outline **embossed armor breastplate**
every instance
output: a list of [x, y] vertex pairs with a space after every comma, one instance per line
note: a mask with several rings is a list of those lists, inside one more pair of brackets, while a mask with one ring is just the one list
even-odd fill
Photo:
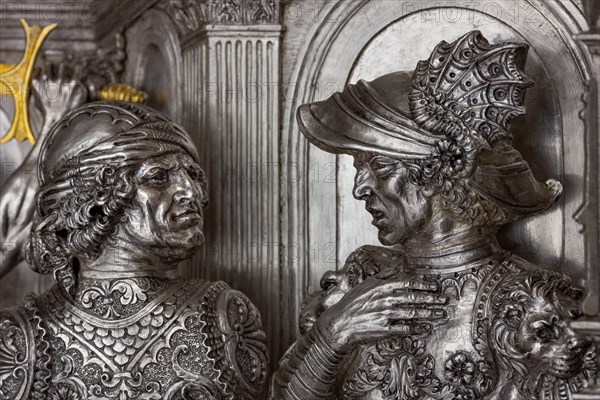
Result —
[[231, 289], [222, 282], [212, 283], [204, 281], [162, 281], [154, 279], [123, 279], [100, 281], [82, 281], [74, 300], [57, 287], [37, 298], [31, 297], [25, 306], [0, 314], [0, 380], [2, 384], [1, 398], [6, 399], [67, 399], [71, 400], [96, 399], [254, 399], [262, 396], [267, 378], [265, 337], [261, 330], [259, 313], [244, 295]]
[[[338, 399], [350, 400], [512, 399], [517, 390], [528, 394], [534, 399], [557, 399], [582, 386], [585, 380], [595, 373], [594, 353], [586, 353], [588, 344], [577, 340], [562, 319], [568, 311], [547, 295], [564, 291], [566, 297], [576, 295], [565, 280], [557, 274], [550, 273], [504, 251], [468, 266], [453, 269], [439, 270], [423, 267], [400, 268], [386, 279], [413, 274], [415, 278], [439, 282], [441, 291], [450, 298], [446, 308], [447, 317], [443, 323], [434, 327], [431, 333], [421, 336], [398, 336], [360, 346], [347, 356], [340, 375]], [[518, 334], [531, 335], [532, 344], [541, 350], [530, 352], [525, 362], [515, 339]], [[532, 325], [538, 331], [525, 331]], [[529, 302], [534, 296], [539, 304]]]

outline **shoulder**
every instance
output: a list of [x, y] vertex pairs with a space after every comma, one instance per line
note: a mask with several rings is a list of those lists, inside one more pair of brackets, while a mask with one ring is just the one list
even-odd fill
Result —
[[358, 267], [364, 278], [375, 275], [389, 268], [397, 267], [403, 263], [403, 254], [397, 250], [379, 246], [367, 245], [360, 247], [350, 254], [346, 260], [345, 264], [342, 269], [350, 272]]
[[[570, 328], [570, 322], [580, 315], [580, 306], [583, 292], [572, 285], [568, 276], [539, 267], [516, 256], [512, 256], [489, 275], [478, 300], [477, 313], [477, 348], [481, 351], [491, 351], [494, 356], [488, 355], [488, 359], [495, 359], [507, 376], [501, 376], [507, 387], [515, 387], [523, 397], [526, 392], [532, 395], [543, 397], [545, 393], [560, 393], [567, 387], [576, 387], [596, 370], [595, 354], [588, 341]], [[555, 360], [575, 360], [566, 367], [557, 370]], [[533, 370], [536, 379], [528, 379]], [[542, 387], [538, 386], [538, 382], [543, 382]]]
[[546, 287], [546, 291], [551, 291], [555, 297], [559, 295], [562, 297], [569, 297], [580, 301], [583, 291], [573, 285], [571, 278], [567, 275], [535, 264], [514, 255], [512, 255], [508, 261], [510, 275], [512, 275], [512, 279], [506, 279], [507, 283], [525, 279], [530, 286], [542, 286]]
[[34, 377], [33, 373], [35, 364], [35, 344], [34, 333], [24, 309], [22, 308], [14, 308], [8, 309], [0, 310], [0, 367], [0, 394], [2, 399], [16, 400], [29, 398], [29, 392], [33, 383]]
[[207, 336], [206, 343], [210, 346], [209, 355], [220, 374], [219, 380], [226, 385], [228, 392], [239, 400], [262, 398], [267, 388], [268, 374], [268, 356], [266, 344], [266, 336], [262, 329], [262, 322], [260, 314], [256, 306], [241, 292], [233, 289], [222, 281], [209, 283], [203, 296], [201, 307], [203, 319], [206, 325], [204, 331]]
[[517, 293], [524, 292], [530, 297], [550, 297], [555, 301], [567, 298], [576, 301], [581, 299], [583, 292], [572, 284], [570, 277], [562, 273], [557, 272], [539, 266], [512, 254], [510, 257], [489, 274], [487, 276], [482, 287], [483, 291], [491, 294], [490, 300], [496, 298], [495, 302], [497, 305], [499, 297], [507, 297], [513, 299], [517, 297]]

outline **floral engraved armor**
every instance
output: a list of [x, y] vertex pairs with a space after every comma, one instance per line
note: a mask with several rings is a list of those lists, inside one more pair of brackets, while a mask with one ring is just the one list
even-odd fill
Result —
[[27, 251], [28, 260], [35, 272], [53, 275], [57, 283], [52, 289], [38, 296], [29, 296], [23, 306], [0, 311], [0, 399], [21, 400], [168, 400], [183, 399], [230, 400], [259, 399], [266, 394], [268, 375], [267, 344], [258, 310], [245, 295], [228, 287], [226, 283], [179, 279], [177, 268], [178, 263], [194, 256], [203, 243], [203, 207], [208, 203], [207, 184], [195, 145], [183, 129], [156, 111], [140, 105], [121, 102], [98, 102], [75, 108], [54, 125], [41, 147], [38, 168], [39, 191]]
[[[267, 378], [267, 361], [265, 339], [257, 310], [244, 295], [231, 289], [222, 282], [186, 281], [166, 282], [155, 279], [85, 282], [85, 287], [77, 297], [85, 302], [71, 301], [58, 285], [45, 295], [29, 298], [27, 305], [3, 313], [0, 321], [3, 335], [0, 344], [2, 395], [5, 399], [204, 399], [253, 399], [262, 396]], [[146, 295], [140, 297], [140, 285], [157, 297]]]

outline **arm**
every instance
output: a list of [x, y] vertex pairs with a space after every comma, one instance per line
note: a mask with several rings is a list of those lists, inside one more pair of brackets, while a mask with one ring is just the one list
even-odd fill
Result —
[[35, 196], [39, 188], [37, 180], [36, 167], [39, 154], [43, 140], [55, 123], [70, 110], [84, 103], [87, 99], [87, 91], [81, 82], [74, 80], [68, 80], [59, 74], [58, 78], [52, 80], [45, 75], [38, 80], [34, 81], [33, 88], [35, 103], [44, 116], [44, 122], [35, 144], [21, 165], [0, 190], [0, 280], [23, 260], [23, 246], [27, 241], [35, 208]]
[[224, 387], [226, 395], [232, 395], [235, 400], [264, 400], [268, 386], [269, 365], [266, 336], [262, 329], [262, 323], [259, 311], [243, 293], [232, 289], [223, 282], [215, 282], [209, 290], [203, 307], [206, 318], [206, 326], [203, 330], [209, 339], [206, 343], [213, 343], [209, 351], [209, 355], [214, 361], [215, 368], [220, 371], [218, 381]]
[[279, 369], [273, 377], [271, 392], [271, 400], [278, 400], [283, 399], [290, 400], [304, 400], [331, 399], [335, 398], [335, 381], [346, 355], [343, 351], [332, 348], [327, 342], [316, 325], [296, 343], [286, 355], [282, 361]]
[[439, 294], [438, 284], [405, 280], [386, 280], [370, 278], [351, 290], [337, 303], [323, 313], [309, 332], [301, 338], [284, 359], [273, 379], [271, 394], [271, 400], [319, 400], [336, 398], [338, 377], [346, 356], [362, 343], [379, 339], [393, 335], [427, 335], [431, 330], [433, 324], [445, 318], [445, 313], [441, 308], [447, 301], [446, 296]]
[[29, 339], [33, 334], [32, 329], [26, 317], [20, 309], [13, 308], [8, 310], [0, 310], [0, 367], [0, 398], [10, 400], [23, 400], [29, 398], [29, 394], [27, 390], [32, 384], [34, 380], [35, 346]]

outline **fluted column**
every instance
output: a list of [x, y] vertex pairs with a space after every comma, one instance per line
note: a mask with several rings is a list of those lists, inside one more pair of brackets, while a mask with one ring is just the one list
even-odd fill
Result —
[[282, 324], [279, 283], [280, 253], [279, 159], [280, 91], [279, 85], [281, 28], [279, 21], [278, 1], [264, 0], [246, 0], [229, 2], [195, 2], [199, 6], [170, 10], [186, 30], [182, 35], [183, 93], [182, 123], [192, 135], [200, 152], [203, 166], [208, 176], [210, 201], [205, 213], [205, 228], [206, 242], [203, 254], [183, 267], [185, 276], [225, 281], [235, 288], [247, 294], [260, 310], [271, 347], [272, 358], [276, 362], [281, 352], [280, 334]]

